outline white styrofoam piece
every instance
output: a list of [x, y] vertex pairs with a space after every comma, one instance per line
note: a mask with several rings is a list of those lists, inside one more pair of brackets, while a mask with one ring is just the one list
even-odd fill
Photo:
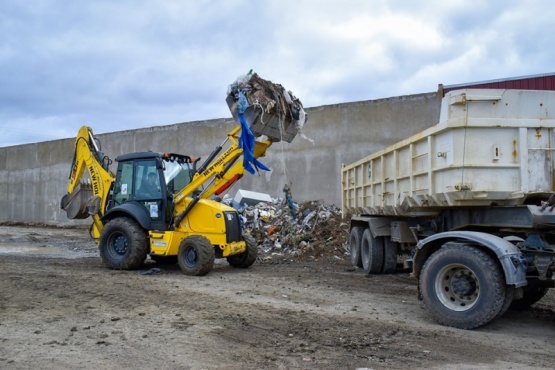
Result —
[[256, 205], [261, 202], [272, 202], [272, 198], [268, 194], [251, 191], [239, 189], [234, 197], [234, 201], [241, 205], [246, 204], [250, 206]]

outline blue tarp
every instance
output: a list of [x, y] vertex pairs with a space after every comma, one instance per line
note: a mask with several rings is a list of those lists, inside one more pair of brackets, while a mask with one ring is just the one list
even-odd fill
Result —
[[244, 117], [244, 113], [249, 106], [248, 102], [243, 91], [239, 91], [239, 101], [237, 108], [238, 115], [242, 130], [239, 142], [240, 146], [243, 150], [243, 165], [246, 170], [252, 174], [254, 174], [260, 170], [264, 170], [268, 171], [271, 170], [254, 157], [255, 137]]

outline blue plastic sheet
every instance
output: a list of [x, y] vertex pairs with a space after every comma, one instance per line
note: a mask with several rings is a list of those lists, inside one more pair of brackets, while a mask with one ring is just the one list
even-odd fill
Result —
[[239, 99], [237, 107], [237, 110], [242, 132], [239, 141], [240, 146], [243, 150], [243, 165], [246, 170], [252, 174], [255, 174], [259, 169], [268, 171], [271, 170], [254, 157], [255, 137], [245, 119], [244, 113], [249, 106], [248, 102], [243, 91], [239, 91], [238, 97]]

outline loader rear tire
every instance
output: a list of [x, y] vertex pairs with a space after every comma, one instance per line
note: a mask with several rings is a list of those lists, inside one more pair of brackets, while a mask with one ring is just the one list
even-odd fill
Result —
[[383, 238], [378, 238], [374, 237], [369, 229], [365, 229], [363, 233], [361, 247], [361, 257], [364, 270], [367, 274], [378, 274], [382, 271], [383, 265], [383, 255], [384, 253]]
[[142, 267], [150, 248], [147, 231], [142, 228], [138, 223], [131, 219], [123, 217], [119, 217], [111, 220], [105, 226], [100, 235], [100, 243], [99, 248], [101, 257], [105, 265], [111, 269], [124, 270], [132, 270]]
[[180, 245], [178, 253], [178, 263], [181, 269], [186, 275], [199, 276], [205, 275], [211, 271], [213, 267], [215, 259], [215, 254], [214, 247], [206, 237], [199, 235], [192, 235], [183, 240]]
[[463, 329], [472, 329], [488, 323], [499, 315], [503, 308], [507, 292], [503, 272], [495, 260], [486, 253], [475, 246], [460, 244], [447, 244], [430, 256], [423, 266], [419, 281], [419, 286], [424, 304], [432, 315], [440, 324]]
[[251, 266], [256, 261], [258, 254], [258, 246], [256, 240], [252, 236], [247, 234], [243, 234], [243, 239], [246, 244], [246, 250], [239, 254], [234, 255], [227, 257], [227, 261], [231, 266], [239, 268], [247, 268]]
[[362, 263], [361, 254], [361, 246], [362, 236], [364, 231], [363, 227], [359, 226], [355, 226], [351, 229], [349, 242], [350, 250], [350, 258], [352, 266], [361, 268], [363, 267]]

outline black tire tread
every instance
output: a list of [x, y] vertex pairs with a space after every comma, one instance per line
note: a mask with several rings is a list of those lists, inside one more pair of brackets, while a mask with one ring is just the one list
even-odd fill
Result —
[[350, 258], [352, 266], [355, 267], [362, 268], [363, 266], [361, 256], [361, 248], [362, 236], [365, 229], [361, 226], [353, 226], [350, 233], [349, 245], [350, 251]]
[[368, 228], [364, 230], [361, 246], [361, 255], [364, 271], [368, 274], [378, 274], [382, 271], [383, 265], [383, 241], [381, 238], [377, 238], [372, 235], [371, 231]]
[[397, 263], [397, 243], [393, 242], [389, 236], [383, 236], [384, 252], [384, 259], [383, 264], [382, 273], [387, 274], [392, 273], [396, 271]]
[[[136, 222], [129, 218], [123, 217], [119, 217], [111, 220], [107, 223], [101, 233], [99, 246], [101, 258], [106, 266], [112, 269], [121, 270], [134, 270], [142, 267], [145, 260], [150, 249], [150, 245], [148, 239], [148, 233]], [[114, 260], [110, 255], [107, 244], [110, 236], [113, 232], [119, 232], [126, 235], [130, 249], [129, 253], [120, 260]]]
[[[506, 302], [506, 286], [504, 282], [504, 275], [497, 263], [486, 253], [476, 247], [468, 245], [446, 245], [430, 256], [425, 263], [420, 274], [419, 283], [424, 304], [436, 321], [443, 325], [464, 329], [472, 329], [484, 325], [497, 317]], [[481, 274], [485, 275], [483, 283], [490, 282], [491, 291], [483, 293], [478, 303], [468, 311], [461, 312], [451, 311], [438, 301], [433, 290], [435, 276], [428, 276], [427, 272], [433, 269], [439, 270], [449, 262], [444, 261], [454, 258], [459, 264], [470, 260], [479, 266], [479, 271], [474, 271], [476, 275]], [[481, 283], [483, 292], [486, 286]], [[479, 306], [485, 306], [482, 310]]]
[[[212, 270], [215, 259], [215, 252], [214, 247], [207, 238], [201, 235], [192, 235], [182, 240], [178, 253], [178, 263], [181, 269], [185, 274], [193, 276], [202, 276], [207, 274]], [[187, 266], [184, 262], [183, 255], [185, 248], [190, 245], [195, 248], [198, 256], [199, 262], [193, 267]]]

